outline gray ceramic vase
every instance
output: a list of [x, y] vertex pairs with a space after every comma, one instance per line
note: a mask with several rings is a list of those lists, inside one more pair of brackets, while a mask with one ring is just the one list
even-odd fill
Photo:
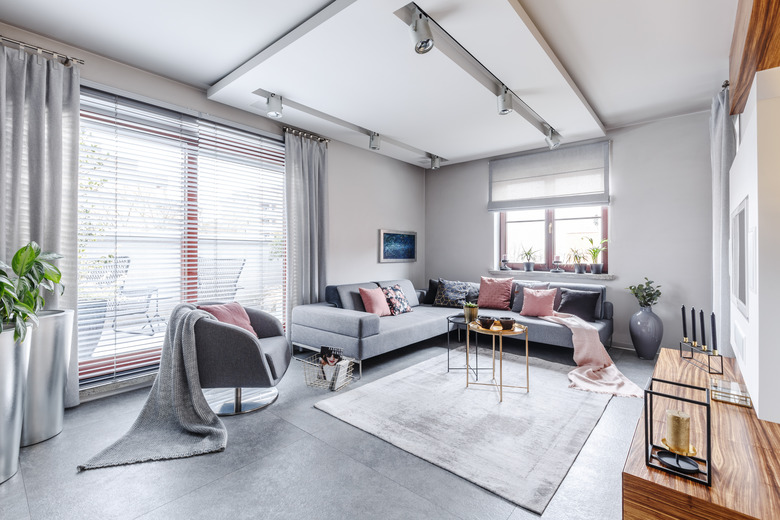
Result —
[[629, 329], [633, 345], [639, 358], [644, 359], [654, 359], [663, 338], [663, 322], [657, 315], [653, 313], [651, 305], [647, 307], [643, 307], [630, 318]]

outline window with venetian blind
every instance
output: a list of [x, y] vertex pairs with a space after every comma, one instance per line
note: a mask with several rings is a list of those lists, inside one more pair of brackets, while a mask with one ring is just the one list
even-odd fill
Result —
[[172, 309], [181, 302], [236, 301], [268, 311], [283, 321], [285, 303], [284, 147], [282, 142], [199, 118], [83, 87], [81, 97], [81, 119], [79, 185], [79, 373], [82, 386], [100, 384], [153, 371], [158, 367], [167, 319]]

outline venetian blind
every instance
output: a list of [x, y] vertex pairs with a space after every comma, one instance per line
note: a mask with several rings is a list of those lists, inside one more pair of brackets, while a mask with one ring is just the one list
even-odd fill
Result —
[[79, 371], [82, 384], [98, 384], [155, 370], [158, 365], [167, 319], [172, 309], [181, 302], [234, 301], [269, 311], [283, 321], [285, 302], [284, 145], [278, 141], [180, 113], [82, 87], [79, 186]]
[[488, 210], [498, 211], [582, 205], [606, 205], [609, 201], [609, 161], [610, 143], [607, 141], [594, 143], [564, 147], [551, 151], [534, 152], [490, 161], [489, 165], [490, 173]]

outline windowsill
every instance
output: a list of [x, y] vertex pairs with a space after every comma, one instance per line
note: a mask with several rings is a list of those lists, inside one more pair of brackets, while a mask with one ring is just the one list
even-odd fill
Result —
[[512, 270], [505, 270], [491, 269], [487, 271], [492, 275], [497, 276], [509, 276], [520, 279], [553, 279], [580, 280], [584, 281], [597, 280], [606, 281], [615, 280], [618, 276], [610, 274], [592, 274], [588, 273], [582, 274], [578, 274], [570, 272], [561, 272], [557, 273], [548, 271], [534, 271]]

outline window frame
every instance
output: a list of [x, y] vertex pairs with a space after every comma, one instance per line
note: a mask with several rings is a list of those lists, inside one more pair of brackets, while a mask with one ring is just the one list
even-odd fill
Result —
[[[171, 131], [165, 128], [106, 115], [81, 105], [79, 112], [79, 120], [89, 120], [96, 124], [112, 124], [116, 129], [131, 131], [142, 131], [150, 135], [179, 142], [182, 146], [183, 234], [179, 239], [180, 253], [179, 261], [180, 303], [198, 301], [198, 243], [200, 231], [198, 210], [199, 206], [199, 159], [207, 156], [209, 152], [225, 151], [233, 154], [244, 155], [252, 161], [261, 161], [281, 165], [280, 176], [284, 179], [284, 141], [277, 136], [270, 136], [242, 125], [188, 113], [183, 109], [165, 106], [152, 100], [140, 99], [97, 86], [82, 83], [80, 91], [98, 97], [115, 98], [118, 104], [127, 101], [132, 104], [148, 106], [151, 114], [167, 111], [181, 117], [183, 123], [203, 127], [204, 131], [193, 136], [185, 132]], [[127, 352], [117, 352], [112, 355], [88, 359], [78, 359], [79, 385], [81, 389], [100, 386], [156, 372], [159, 367], [161, 348], [152, 345]], [[224, 136], [218, 140], [212, 140], [211, 125], [215, 136], [219, 131], [218, 126], [230, 132], [250, 134], [264, 143], [260, 145], [263, 151], [258, 153], [259, 148], [243, 149], [242, 143]], [[286, 201], [282, 187], [280, 203], [284, 246], [286, 251]], [[282, 307], [286, 309], [286, 262], [283, 260], [282, 287]], [[201, 143], [203, 136], [211, 140], [207, 146]], [[107, 311], [103, 322], [108, 323], [112, 318]], [[79, 237], [81, 232], [81, 215], [79, 215], [78, 229]], [[81, 163], [81, 149], [78, 157]], [[114, 331], [118, 332], [114, 321]]]
[[[567, 206], [561, 206], [557, 208], [553, 207], [545, 208], [545, 247], [544, 251], [547, 262], [540, 262], [534, 263], [534, 271], [550, 271], [555, 267], [553, 263], [554, 256], [555, 234], [555, 209], [562, 209]], [[507, 253], [507, 218], [506, 211], [499, 212], [499, 258], [503, 258]], [[601, 206], [601, 240], [608, 239], [608, 206]], [[603, 267], [602, 274], [608, 274], [608, 248], [602, 252], [601, 256]], [[524, 263], [510, 262], [507, 265], [513, 270], [524, 271]], [[574, 272], [573, 264], [563, 263], [559, 267], [566, 272]]]

